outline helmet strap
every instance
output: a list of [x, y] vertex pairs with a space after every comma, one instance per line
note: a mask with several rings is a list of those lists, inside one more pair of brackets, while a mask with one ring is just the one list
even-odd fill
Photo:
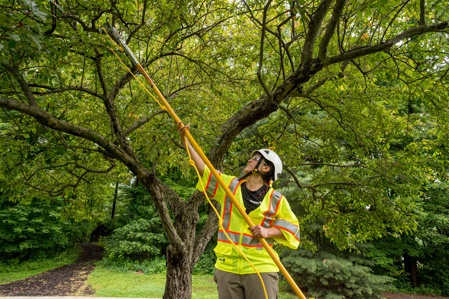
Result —
[[261, 157], [258, 161], [258, 162], [254, 168], [251, 172], [249, 172], [237, 180], [240, 181], [246, 179], [247, 177], [255, 173], [261, 173], [258, 169], [263, 159], [262, 155]]

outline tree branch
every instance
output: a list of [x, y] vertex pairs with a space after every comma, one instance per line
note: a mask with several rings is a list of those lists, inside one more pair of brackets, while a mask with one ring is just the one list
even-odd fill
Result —
[[144, 0], [143, 7], [142, 16], [140, 24], [132, 31], [130, 33], [126, 41], [126, 44], [128, 44], [136, 33], [145, 25], [145, 19], [147, 7], [148, 0]]
[[309, 97], [314, 91], [323, 85], [327, 82], [331, 80], [336, 80], [344, 77], [344, 72], [349, 63], [350, 62], [347, 61], [343, 62], [340, 68], [340, 72], [331, 76], [326, 77], [320, 80], [308, 89], [302, 92], [295, 92], [291, 93], [291, 96]]
[[[73, 15], [63, 14], [60, 16], [56, 16], [57, 18], [70, 19], [74, 20], [81, 25], [84, 31], [89, 32], [95, 33], [99, 33], [99, 29], [98, 29], [93, 22], [92, 27], [90, 27], [81, 19], [77, 16]], [[106, 12], [105, 10], [103, 13]]]
[[333, 11], [332, 15], [322, 39], [319, 48], [319, 52], [318, 57], [320, 60], [324, 60], [326, 58], [327, 54], [328, 47], [331, 39], [335, 32], [338, 23], [345, 7], [346, 0], [337, 0], [335, 5]]
[[102, 57], [102, 55], [97, 51], [99, 50], [95, 49], [96, 54], [95, 65], [96, 65], [96, 69], [103, 91], [103, 95], [104, 95], [103, 99], [107, 97], [108, 95], [108, 90], [105, 81], [102, 71], [101, 61]]
[[66, 122], [60, 120], [55, 117], [50, 115], [45, 111], [39, 108], [10, 99], [0, 98], [0, 107], [5, 109], [18, 111], [34, 118], [42, 124], [59, 132], [63, 132], [89, 140], [103, 148], [109, 153], [126, 164], [134, 163], [134, 160], [119, 148], [103, 136], [89, 129]]
[[68, 91], [76, 90], [77, 91], [82, 91], [96, 97], [101, 99], [104, 100], [104, 95], [99, 94], [92, 90], [84, 87], [74, 86], [69, 86], [65, 87], [55, 88], [49, 86], [36, 84], [29, 84], [29, 87], [33, 87], [47, 89], [51, 91], [45, 92], [33, 92], [33, 94], [40, 95], [40, 96], [45, 95], [60, 93], [62, 93]]
[[3, 67], [15, 77], [19, 84], [20, 84], [21, 88], [29, 102], [30, 106], [37, 107], [38, 107], [38, 105], [35, 97], [32, 92], [27, 83], [23, 77], [15, 67], [12, 67], [4, 64]]
[[386, 27], [382, 36], [380, 40], [382, 42], [384, 38], [390, 27], [393, 23], [402, 10], [410, 0], [406, 0], [391, 20]]
[[420, 0], [420, 17], [419, 24], [420, 26], [424, 26], [426, 25], [425, 18], [425, 0]]
[[266, 25], [267, 12], [269, 7], [271, 3], [271, 0], [267, 1], [264, 7], [263, 14], [262, 28], [260, 29], [262, 30], [261, 37], [260, 45], [259, 58], [259, 65], [258, 69], [257, 74], [258, 79], [266, 94], [269, 100], [271, 101], [272, 97], [270, 92], [264, 82], [262, 77], [261, 72], [263, 65], [264, 42], [265, 36], [265, 32], [267, 24]]
[[371, 46], [366, 46], [357, 48], [342, 54], [334, 56], [326, 60], [325, 66], [365, 56], [371, 54], [386, 50], [396, 44], [403, 40], [414, 36], [421, 35], [425, 33], [442, 31], [443, 30], [449, 28], [449, 23], [447, 22], [437, 24], [428, 26], [417, 27], [409, 29], [398, 35], [382, 43]]
[[311, 60], [313, 56], [313, 52], [315, 44], [317, 38], [323, 21], [325, 17], [332, 2], [332, 0], [323, 0], [311, 19], [310, 23], [308, 24], [308, 28], [302, 52], [302, 60], [301, 64], [307, 64]]
[[122, 135], [127, 136], [140, 127], [149, 121], [156, 116], [163, 113], [169, 113], [165, 110], [160, 110], [156, 112], [149, 116], [138, 120], [122, 133], [124, 134]]
[[302, 185], [299, 181], [299, 180], [292, 170], [284, 165], [284, 169], [292, 176], [295, 182], [300, 189], [303, 190], [302, 187]]

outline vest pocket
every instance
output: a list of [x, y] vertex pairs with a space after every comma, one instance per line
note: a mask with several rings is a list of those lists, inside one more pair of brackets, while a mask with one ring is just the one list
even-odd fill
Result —
[[222, 244], [219, 243], [214, 249], [214, 251], [218, 257], [218, 255], [222, 255], [231, 256], [232, 254], [232, 249], [233, 251], [232, 245]]
[[232, 272], [233, 268], [233, 262], [232, 253], [233, 249], [230, 244], [218, 244], [215, 248], [214, 250], [217, 257], [216, 263], [215, 266], [216, 268], [223, 271]]

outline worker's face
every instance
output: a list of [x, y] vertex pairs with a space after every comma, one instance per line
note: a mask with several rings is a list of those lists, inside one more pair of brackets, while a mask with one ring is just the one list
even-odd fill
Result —
[[[244, 170], [244, 172], [245, 174], [252, 171], [258, 163], [259, 160], [264, 158], [259, 154], [255, 154], [254, 156], [249, 159], [247, 165]], [[260, 163], [258, 170], [265, 173], [266, 171], [267, 173], [270, 169], [270, 167], [265, 165], [263, 161], [262, 163]]]

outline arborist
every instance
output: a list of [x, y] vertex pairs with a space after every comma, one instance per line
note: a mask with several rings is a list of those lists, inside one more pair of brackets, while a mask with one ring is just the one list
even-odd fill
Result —
[[[271, 248], [275, 241], [294, 249], [299, 246], [300, 236], [298, 221], [284, 196], [270, 187], [270, 181], [277, 181], [282, 171], [282, 161], [274, 151], [267, 149], [261, 149], [253, 152], [244, 170], [245, 175], [240, 178], [219, 172], [220, 177], [222, 178], [255, 225], [250, 228], [203, 161], [185, 137], [186, 130], [190, 128], [178, 122], [177, 127], [183, 144], [188, 147], [189, 151], [202, 179], [202, 184], [198, 183], [197, 187], [201, 192], [203, 184], [207, 194], [221, 205], [221, 215], [223, 219], [223, 227], [230, 238], [252, 262], [262, 277], [266, 290], [269, 299], [274, 299], [278, 297], [278, 267], [258, 239], [265, 238]], [[214, 276], [220, 299], [241, 299], [266, 298], [258, 276], [249, 264], [227, 239], [222, 229], [219, 229], [217, 245], [214, 250], [217, 257], [216, 268]]]

